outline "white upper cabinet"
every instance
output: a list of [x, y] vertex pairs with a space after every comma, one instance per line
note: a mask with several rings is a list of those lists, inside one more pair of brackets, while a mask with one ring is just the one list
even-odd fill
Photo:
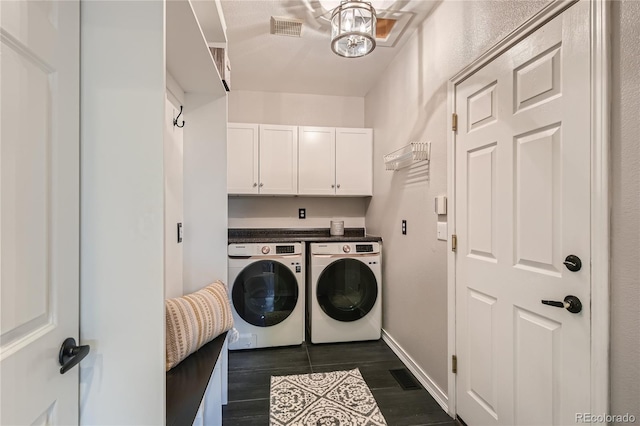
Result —
[[259, 126], [255, 124], [229, 123], [227, 129], [227, 181], [228, 193], [233, 194], [258, 194], [259, 190], [258, 186], [259, 174]]
[[359, 128], [341, 128], [299, 127], [299, 195], [331, 195], [354, 196], [372, 196], [372, 130]]
[[228, 123], [228, 130], [227, 167], [228, 194], [252, 194], [293, 195], [297, 194], [298, 146], [297, 126], [266, 125], [235, 123]]
[[299, 127], [299, 159], [298, 163], [299, 171], [298, 182], [300, 195], [335, 195], [335, 159], [336, 147], [335, 128], [315, 127]]
[[371, 196], [373, 184], [373, 146], [372, 129], [356, 128], [336, 128], [335, 132], [336, 148], [335, 167], [336, 195], [349, 196]]
[[297, 126], [269, 125], [260, 125], [259, 156], [259, 193], [266, 194], [293, 195], [297, 194], [298, 156], [298, 137]]
[[304, 195], [319, 196], [372, 196], [372, 156], [373, 150], [372, 129], [356, 128], [341, 128], [228, 123], [228, 194]]

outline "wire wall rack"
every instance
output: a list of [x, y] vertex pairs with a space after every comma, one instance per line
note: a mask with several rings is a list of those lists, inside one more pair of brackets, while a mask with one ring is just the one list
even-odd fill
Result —
[[385, 170], [396, 171], [409, 166], [415, 162], [419, 162], [424, 161], [429, 162], [430, 158], [431, 142], [412, 142], [384, 156]]

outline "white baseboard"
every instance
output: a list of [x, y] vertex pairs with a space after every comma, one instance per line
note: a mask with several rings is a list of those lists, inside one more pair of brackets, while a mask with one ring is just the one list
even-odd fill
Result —
[[400, 359], [422, 385], [443, 409], [445, 412], [449, 413], [448, 404], [448, 396], [436, 384], [415, 362], [397, 342], [383, 329], [382, 332], [382, 339]]

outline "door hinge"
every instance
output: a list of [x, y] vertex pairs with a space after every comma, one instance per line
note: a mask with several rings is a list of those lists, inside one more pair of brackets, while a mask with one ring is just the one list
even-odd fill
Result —
[[453, 113], [452, 116], [452, 131], [456, 132], [458, 127], [458, 117], [456, 113]]
[[457, 357], [456, 355], [452, 355], [452, 373], [457, 374]]
[[457, 236], [458, 235], [454, 234], [452, 236], [451, 250], [454, 252], [458, 251], [457, 250]]

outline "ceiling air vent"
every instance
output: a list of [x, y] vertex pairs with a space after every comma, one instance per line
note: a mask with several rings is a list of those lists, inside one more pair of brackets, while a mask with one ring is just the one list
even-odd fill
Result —
[[292, 18], [280, 17], [273, 17], [272, 15], [270, 22], [271, 22], [270, 29], [271, 34], [284, 36], [299, 37], [301, 36], [302, 24], [302, 20]]

